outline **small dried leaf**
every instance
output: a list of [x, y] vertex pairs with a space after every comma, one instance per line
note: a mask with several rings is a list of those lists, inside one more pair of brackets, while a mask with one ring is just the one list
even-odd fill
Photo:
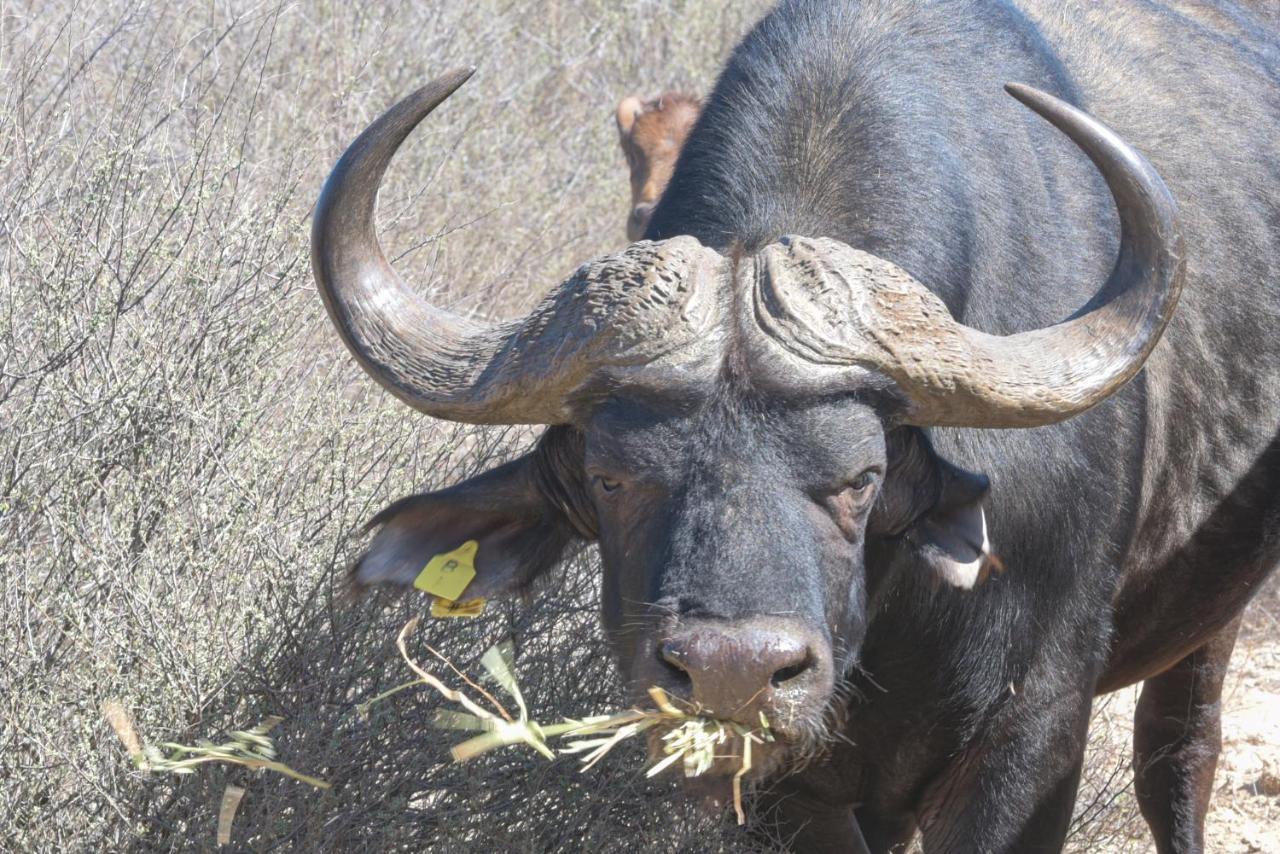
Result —
[[527, 711], [522, 694], [514, 674], [514, 655], [513, 646], [510, 641], [504, 641], [492, 647], [482, 656], [481, 663], [492, 679], [510, 695], [520, 708], [523, 717], [527, 717]]
[[130, 714], [118, 700], [112, 699], [103, 703], [103, 712], [109, 724], [115, 732], [130, 756], [135, 758], [143, 754], [143, 747]]
[[229, 784], [225, 787], [220, 806], [217, 827], [217, 845], [230, 845], [232, 824], [241, 801], [245, 793], [245, 788], [233, 784]]

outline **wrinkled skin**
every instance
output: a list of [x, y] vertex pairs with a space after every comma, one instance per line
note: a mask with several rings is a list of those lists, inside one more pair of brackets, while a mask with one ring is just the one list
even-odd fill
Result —
[[[1136, 733], [1140, 800], [1160, 851], [1199, 851], [1217, 747], [1217, 693], [1241, 608], [1280, 560], [1280, 384], [1270, 366], [1280, 363], [1280, 224], [1274, 168], [1280, 157], [1275, 33], [1253, 22], [1247, 4], [1023, 3], [795, 2], [784, 3], [734, 51], [646, 226], [650, 240], [689, 234], [727, 254], [753, 252], [786, 234], [832, 237], [898, 263], [941, 296], [957, 319], [999, 335], [1054, 323], [1085, 304], [1116, 258], [1115, 214], [1106, 189], [1080, 154], [1002, 97], [999, 85], [1013, 79], [1063, 94], [1105, 120], [1150, 158], [1182, 204], [1190, 264], [1181, 309], [1141, 376], [1105, 403], [1073, 420], [1036, 430], [923, 430], [895, 425], [898, 403], [882, 381], [827, 399], [758, 388], [750, 365], [729, 360], [715, 380], [689, 389], [624, 375], [580, 393], [572, 424], [551, 428], [529, 455], [443, 492], [408, 498], [379, 515], [380, 531], [355, 571], [359, 583], [410, 583], [428, 557], [478, 539], [477, 576], [468, 596], [526, 589], [571, 551], [597, 541], [604, 564], [603, 618], [614, 650], [638, 697], [652, 683], [743, 722], [764, 710], [783, 738], [754, 775], [768, 785], [764, 800], [802, 851], [888, 851], [920, 831], [927, 851], [1058, 851], [1071, 817], [1093, 695], [1144, 680]], [[969, 591], [950, 582], [979, 555], [989, 526], [990, 543], [1007, 568]]]

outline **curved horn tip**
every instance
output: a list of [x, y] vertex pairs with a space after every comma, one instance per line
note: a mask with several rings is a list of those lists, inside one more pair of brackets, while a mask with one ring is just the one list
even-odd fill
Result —
[[[943, 383], [924, 373], [906, 375], [906, 385], [923, 389], [907, 422], [925, 426], [1032, 427], [1055, 423], [1087, 410], [1115, 392], [1137, 373], [1155, 346], [1175, 310], [1185, 275], [1184, 250], [1175, 199], [1150, 161], [1103, 122], [1070, 103], [1026, 84], [1006, 83], [1005, 91], [1066, 135], [1093, 162], [1108, 186], [1120, 219], [1121, 231], [1116, 263], [1108, 280], [1087, 304], [1066, 321], [1031, 333], [989, 337], [956, 322], [957, 334], [968, 341], [968, 348], [984, 355], [964, 365], [972, 380], [953, 365], [947, 368], [962, 382]], [[955, 393], [962, 385], [967, 388], [963, 396]]]
[[477, 65], [467, 65], [451, 69], [438, 76], [428, 86], [437, 85], [448, 87], [450, 93], [471, 78], [477, 70]]
[[433, 107], [450, 96], [474, 75], [477, 69], [473, 64], [448, 70], [421, 87], [404, 100], [416, 103], [431, 103]]
[[1006, 92], [1012, 96], [1020, 100], [1033, 96], [1041, 91], [1026, 84], [1018, 82], [1006, 82], [1003, 87]]
[[1046, 111], [1055, 107], [1076, 109], [1071, 105], [1059, 98], [1044, 91], [1026, 84], [1015, 82], [1008, 82], [1003, 87], [1005, 92], [1038, 114], [1047, 118]]

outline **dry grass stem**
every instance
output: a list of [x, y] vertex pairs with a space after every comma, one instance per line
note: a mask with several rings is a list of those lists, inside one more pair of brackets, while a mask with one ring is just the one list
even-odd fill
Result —
[[329, 789], [331, 784], [318, 778], [301, 773], [278, 761], [274, 744], [268, 733], [284, 720], [274, 715], [249, 730], [233, 730], [228, 733], [230, 740], [219, 745], [203, 739], [193, 746], [172, 742], [164, 742], [154, 745], [141, 742], [129, 715], [118, 702], [111, 702], [104, 705], [108, 721], [119, 737], [134, 763], [141, 771], [164, 772], [182, 775], [192, 774], [198, 766], [213, 763], [237, 765], [254, 770], [269, 770], [321, 789]]
[[[493, 645], [482, 657], [481, 662], [489, 676], [511, 696], [519, 708], [519, 719], [500, 718], [458, 690], [450, 688], [418, 664], [407, 651], [406, 640], [421, 622], [415, 615], [399, 632], [396, 643], [402, 657], [418, 679], [389, 690], [360, 705], [364, 716], [374, 704], [408, 687], [425, 684], [467, 711], [439, 710], [434, 721], [438, 728], [483, 733], [451, 748], [454, 761], [463, 762], [502, 747], [525, 743], [549, 760], [560, 754], [583, 754], [581, 771], [588, 771], [622, 742], [656, 728], [662, 730], [661, 749], [665, 755], [648, 769], [645, 776], [653, 778], [679, 761], [687, 778], [707, 773], [717, 760], [737, 761], [739, 766], [732, 779], [733, 800], [739, 825], [747, 822], [742, 801], [742, 780], [752, 767], [752, 744], [774, 740], [767, 719], [762, 712], [758, 729], [711, 716], [695, 706], [680, 709], [678, 700], [656, 686], [649, 689], [654, 709], [631, 708], [614, 714], [565, 719], [557, 724], [541, 724], [531, 719], [514, 671], [510, 644]], [[476, 690], [483, 690], [440, 653], [429, 647], [431, 653]], [[547, 745], [548, 738], [574, 738], [556, 752]], [[500, 711], [502, 706], [487, 692], [482, 693]], [[741, 744], [740, 752], [733, 752], [733, 746]]]

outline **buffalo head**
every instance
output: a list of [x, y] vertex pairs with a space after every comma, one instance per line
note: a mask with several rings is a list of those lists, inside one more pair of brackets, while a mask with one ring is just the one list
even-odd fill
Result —
[[549, 424], [539, 444], [526, 456], [440, 492], [409, 497], [378, 514], [378, 532], [354, 571], [357, 584], [411, 584], [429, 559], [474, 539], [477, 575], [466, 597], [518, 591], [584, 543], [598, 542], [604, 568], [602, 620], [638, 696], [655, 683], [721, 716], [753, 723], [765, 712], [781, 742], [762, 770], [802, 756], [820, 742], [824, 720], [865, 634], [867, 587], [878, 573], [930, 571], [943, 583], [970, 588], [988, 565], [983, 477], [952, 466], [933, 453], [921, 428], [944, 425], [984, 428], [1034, 427], [1064, 420], [1101, 402], [1138, 372], [1175, 309], [1184, 272], [1175, 203], [1149, 163], [1099, 122], [1049, 95], [1016, 85], [1008, 91], [1075, 141], [1104, 175], [1120, 213], [1123, 240], [1114, 271], [1088, 305], [1058, 325], [1001, 337], [957, 323], [937, 297], [895, 264], [831, 239], [785, 237], [755, 253], [723, 254], [688, 237], [639, 243], [580, 267], [525, 318], [491, 325], [466, 319], [426, 303], [401, 282], [380, 251], [372, 219], [379, 182], [394, 153], [413, 128], [471, 75], [465, 70], [448, 74], [395, 105], [356, 140], [333, 170], [314, 212], [313, 270], [332, 321], [358, 362], [394, 395], [430, 416], [464, 422]]

